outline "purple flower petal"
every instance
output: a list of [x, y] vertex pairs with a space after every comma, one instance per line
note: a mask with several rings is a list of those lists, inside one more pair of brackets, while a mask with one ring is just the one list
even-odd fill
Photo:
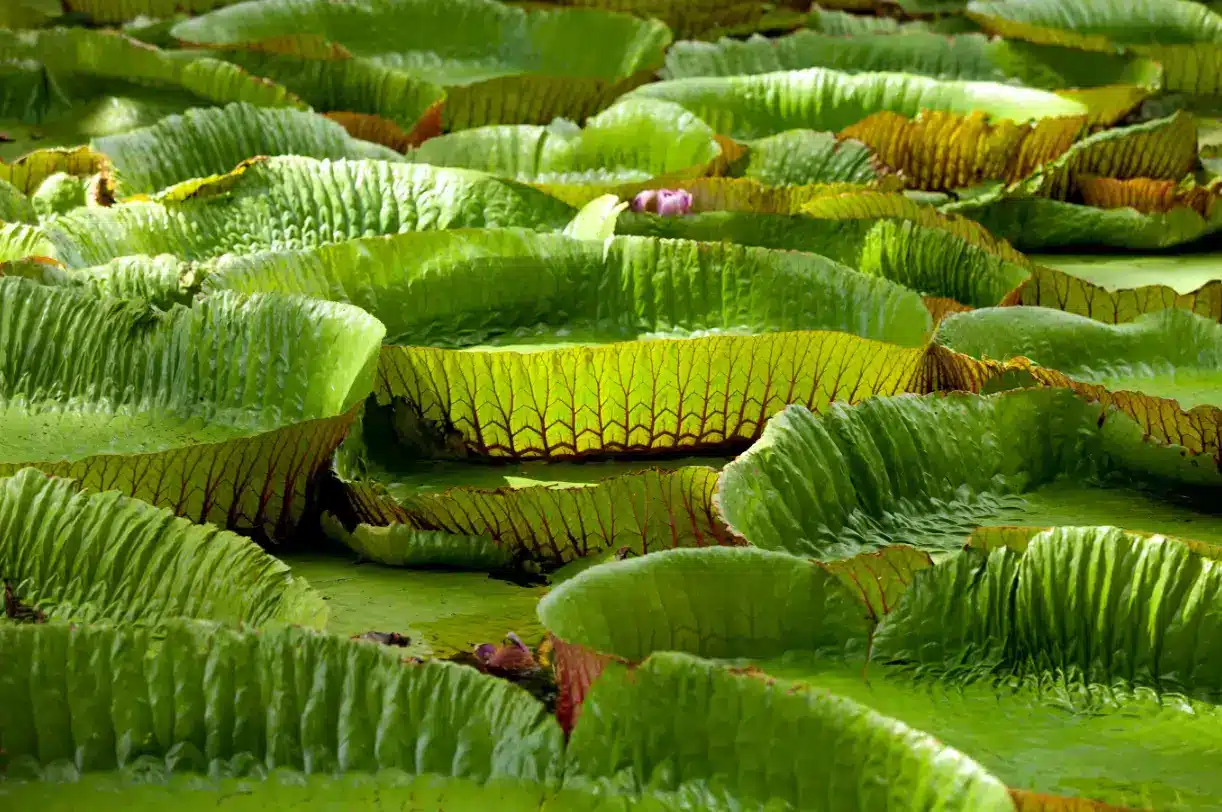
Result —
[[634, 198], [631, 204], [631, 210], [635, 212], [646, 212], [652, 210], [652, 204], [654, 204], [658, 194], [656, 190], [646, 190], [637, 194]]
[[689, 191], [683, 190], [664, 190], [658, 190], [658, 215], [663, 216], [676, 216], [688, 214], [692, 206], [692, 197]]

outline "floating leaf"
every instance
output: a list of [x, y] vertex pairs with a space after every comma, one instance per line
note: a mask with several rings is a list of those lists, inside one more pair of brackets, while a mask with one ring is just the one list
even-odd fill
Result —
[[0, 397], [7, 429], [0, 443], [0, 473], [11, 473], [30, 464], [100, 490], [116, 489], [195, 519], [271, 535], [288, 533], [314, 498], [313, 477], [341, 440], [370, 386], [374, 354], [383, 334], [382, 325], [356, 308], [290, 297], [217, 295], [192, 307], [158, 311], [145, 304], [95, 296], [85, 291], [41, 286], [28, 279], [0, 278], [0, 315], [8, 327], [0, 337]]
[[[754, 545], [832, 560], [898, 542], [941, 552], [960, 546], [974, 527], [991, 524], [1096, 523], [1104, 519], [1126, 523], [1134, 529], [1173, 530], [1192, 538], [1196, 529], [1220, 538], [1210, 504], [1222, 482], [1215, 460], [1207, 457], [1185, 458], [1175, 445], [1145, 444], [1140, 427], [1126, 415], [1105, 410], [1063, 389], [1015, 391], [987, 397], [957, 395], [926, 397], [875, 398], [853, 407], [837, 404], [819, 417], [794, 405], [772, 420], [760, 440], [725, 469], [719, 487], [719, 507], [730, 528]], [[1192, 483], [1198, 492], [1178, 483]]]
[[[262, 0], [226, 8], [175, 25], [172, 35], [189, 43], [223, 49], [246, 48], [327, 60], [367, 57], [446, 88], [444, 115], [449, 129], [463, 129], [488, 124], [547, 123], [557, 116], [577, 120], [593, 114], [648, 77], [659, 66], [671, 32], [662, 23], [588, 9], [567, 9], [528, 13], [491, 0], [454, 0], [441, 6], [427, 0], [338, 4], [323, 0], [289, 3], [279, 0]], [[488, 42], [502, 43], [495, 54], [487, 49]]]
[[194, 617], [259, 625], [277, 621], [322, 627], [328, 611], [320, 596], [285, 566], [250, 541], [208, 525], [200, 526], [141, 501], [114, 492], [88, 493], [67, 480], [49, 478], [34, 469], [26, 469], [0, 481], [0, 571], [8, 581], [19, 584], [24, 601], [45, 610], [52, 620], [145, 622], [177, 617]]

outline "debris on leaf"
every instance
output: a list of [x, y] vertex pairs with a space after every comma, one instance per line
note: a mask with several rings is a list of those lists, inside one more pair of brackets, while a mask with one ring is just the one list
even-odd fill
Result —
[[[534, 652], [514, 633], [510, 631], [501, 645], [484, 642], [474, 646], [470, 652], [461, 652], [448, 659], [452, 662], [467, 665], [483, 673], [513, 682], [529, 692], [542, 702], [550, 712], [554, 710], [557, 696], [556, 684], [551, 669], [541, 664], [542, 656], [537, 659]], [[541, 645], [540, 655], [546, 655]]]
[[24, 623], [45, 623], [47, 619], [45, 613], [38, 609], [24, 604], [17, 595], [11, 582], [5, 580], [4, 585], [4, 604], [5, 616], [9, 619]]
[[539, 668], [529, 647], [515, 634], [515, 633], [511, 632], [506, 636], [506, 643], [498, 647], [485, 643], [476, 647], [475, 656], [481, 663], [485, 672], [498, 676], [508, 677], [535, 670]]
[[369, 631], [362, 634], [352, 636], [351, 639], [365, 641], [374, 642], [383, 645], [397, 647], [408, 647], [411, 643], [410, 637], [394, 632], [387, 632]]

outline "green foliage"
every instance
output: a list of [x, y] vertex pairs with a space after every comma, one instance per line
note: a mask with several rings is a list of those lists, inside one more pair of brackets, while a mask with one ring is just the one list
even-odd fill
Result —
[[708, 122], [717, 132], [737, 138], [758, 138], [797, 128], [837, 131], [882, 110], [913, 116], [925, 109], [964, 114], [978, 110], [998, 118], [1024, 122], [1039, 118], [1083, 115], [1086, 111], [1082, 105], [1041, 91], [986, 82], [942, 81], [911, 74], [882, 72], [851, 74], [820, 68], [751, 75], [678, 79], [643, 86], [632, 93], [632, 98], [652, 98], [679, 103]]
[[322, 627], [328, 613], [320, 597], [285, 566], [249, 541], [209, 525], [196, 525], [165, 510], [114, 492], [91, 494], [79, 491], [70, 481], [47, 477], [27, 468], [11, 478], [0, 479], [0, 574], [17, 585], [23, 601], [56, 620], [146, 622], [175, 617], [204, 618], [261, 625], [275, 620]]
[[1222, 62], [1220, 4], [1175, 0], [782, 0], [10, 0], [0, 14], [0, 808], [315, 809], [543, 812], [1213, 809], [1217, 804], [1222, 593], [1222, 288], [1217, 138]]

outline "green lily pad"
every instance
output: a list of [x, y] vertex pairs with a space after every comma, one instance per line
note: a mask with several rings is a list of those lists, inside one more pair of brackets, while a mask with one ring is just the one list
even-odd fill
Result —
[[499, 643], [512, 631], [529, 645], [536, 645], [544, 636], [534, 609], [547, 588], [539, 586], [520, 586], [482, 573], [394, 568], [370, 562], [358, 563], [352, 554], [294, 553], [280, 557], [296, 575], [303, 576], [322, 597], [329, 611], [327, 631], [347, 636], [373, 631], [396, 632], [412, 639], [405, 653], [425, 657], [447, 657], [486, 642]]

